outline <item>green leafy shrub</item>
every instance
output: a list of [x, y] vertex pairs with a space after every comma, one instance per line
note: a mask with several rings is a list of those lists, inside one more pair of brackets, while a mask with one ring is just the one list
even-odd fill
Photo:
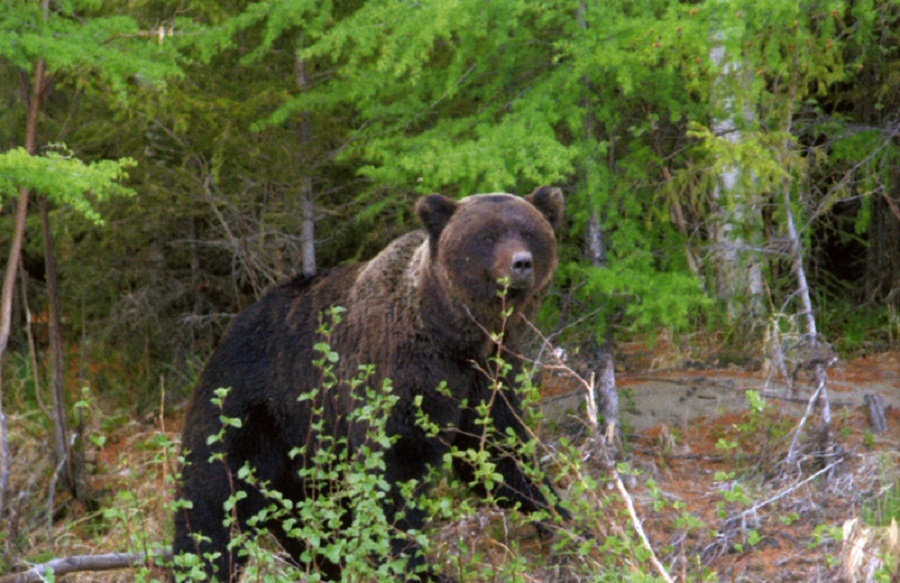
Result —
[[[488, 376], [492, 390], [486, 402], [460, 404], [477, 411], [478, 446], [470, 449], [451, 448], [429, 479], [432, 487], [412, 481], [397, 485], [411, 510], [424, 511], [427, 517], [423, 532], [407, 531], [429, 557], [429, 562], [461, 581], [527, 581], [564, 572], [574, 581], [656, 581], [649, 561], [654, 552], [640, 540], [623, 510], [622, 500], [604, 486], [619, 471], [629, 471], [625, 465], [614, 471], [607, 462], [601, 463], [595, 440], [582, 438], [549, 443], [537, 435], [523, 443], [513, 432], [499, 433], [490, 421], [491, 403], [513, 389], [523, 398], [525, 415], [536, 417], [540, 395], [527, 370], [516, 379], [517, 387], [507, 386], [511, 365], [497, 355], [481, 373]], [[398, 527], [388, 521], [381, 506], [391, 487], [384, 478], [383, 451], [393, 443], [384, 421], [397, 402], [389, 379], [380, 386], [370, 386], [375, 369], [364, 365], [352, 379], [340, 379], [336, 371], [340, 358], [328, 341], [342, 311], [332, 311], [319, 331], [323, 339], [314, 347], [320, 356], [313, 362], [322, 372], [322, 385], [298, 398], [314, 402], [318, 394], [348, 382], [355, 403], [348, 421], [365, 430], [364, 445], [351, 450], [347, 439], [314, 430], [313, 441], [291, 451], [291, 457], [310, 456], [313, 463], [304, 465], [300, 475], [320, 493], [296, 502], [258, 478], [253, 467], [245, 464], [234, 478], [233, 495], [223, 509], [223, 517], [233, 528], [233, 543], [251, 558], [246, 574], [251, 580], [294, 580], [302, 574], [305, 581], [322, 581], [321, 558], [342, 566], [342, 580], [406, 580], [406, 557], [391, 557], [391, 541]], [[497, 467], [497, 451], [517, 461], [535, 484], [544, 484], [546, 499], [555, 499], [550, 483], [564, 493], [561, 508], [572, 516], [567, 520], [553, 509], [525, 513], [520, 508], [498, 511], [497, 486], [504, 479]], [[259, 492], [269, 504], [248, 522], [253, 527], [280, 528], [307, 549], [297, 567], [284, 560], [273, 538], [262, 529], [239, 532], [235, 508], [247, 487]], [[200, 578], [201, 557], [178, 556], [179, 564], [195, 568], [181, 579], [188, 581]], [[425, 415], [419, 399], [417, 425], [433, 436], [444, 430]], [[223, 417], [222, 432], [209, 438], [218, 442], [241, 421]], [[452, 471], [455, 460], [474, 468], [467, 482]], [[229, 389], [221, 389], [214, 403], [222, 409]], [[502, 355], [503, 333], [492, 335]], [[443, 383], [439, 391], [451, 390]]]

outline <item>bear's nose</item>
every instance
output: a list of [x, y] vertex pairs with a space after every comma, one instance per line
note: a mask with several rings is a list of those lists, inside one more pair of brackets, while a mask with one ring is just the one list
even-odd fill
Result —
[[521, 285], [530, 283], [530, 279], [533, 272], [533, 258], [531, 253], [527, 251], [521, 251], [514, 254], [511, 264], [512, 276], [513, 285], [517, 284]]

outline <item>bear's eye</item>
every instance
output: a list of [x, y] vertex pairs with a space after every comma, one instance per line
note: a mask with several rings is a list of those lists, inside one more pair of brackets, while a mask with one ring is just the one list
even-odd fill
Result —
[[491, 232], [487, 232], [482, 235], [482, 241], [485, 243], [494, 243], [497, 241], [498, 237], [497, 233]]

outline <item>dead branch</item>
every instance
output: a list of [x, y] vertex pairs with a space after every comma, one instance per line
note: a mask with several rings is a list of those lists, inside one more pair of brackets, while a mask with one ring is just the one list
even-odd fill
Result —
[[893, 214], [900, 220], [900, 207], [898, 207], [897, 203], [892, 199], [887, 191], [884, 191], [882, 194], [888, 205]]
[[551, 368], [561, 369], [578, 381], [584, 389], [588, 413], [588, 420], [592, 430], [598, 438], [595, 442], [618, 491], [626, 506], [632, 525], [640, 540], [641, 544], [649, 554], [649, 560], [661, 578], [669, 583], [674, 581], [658, 557], [645, 532], [635, 509], [633, 499], [621, 479], [612, 456], [618, 441], [618, 400], [616, 391], [613, 359], [609, 354], [600, 378], [600, 394], [606, 401], [602, 413], [608, 415], [612, 412], [612, 417], [607, 416], [605, 429], [600, 433], [597, 399], [597, 388], [595, 384], [595, 373], [590, 373], [590, 379], [586, 380], [565, 363], [560, 352], [553, 350], [549, 340], [529, 321], [529, 325], [541, 338], [544, 345], [551, 348], [548, 352], [554, 356], [556, 363]]
[[822, 411], [821, 430], [826, 451], [833, 446], [831, 411], [827, 387], [827, 371], [838, 360], [834, 355], [828, 355], [823, 358], [820, 353], [820, 342], [806, 275], [803, 264], [802, 247], [791, 209], [790, 188], [786, 185], [784, 191], [784, 204], [785, 220], [790, 242], [790, 253], [797, 282], [797, 292], [801, 301], [802, 313], [806, 321], [806, 333], [812, 357], [810, 361], [815, 374], [816, 390], [793, 439], [786, 459], [788, 467], [795, 464], [801, 431], [814, 406], [818, 404]]
[[798, 423], [794, 437], [793, 436], [786, 461], [788, 466], [793, 465], [797, 457], [800, 439], [804, 428], [812, 412], [814, 407], [818, 401], [820, 395], [825, 388], [825, 384], [820, 384], [809, 400], [806, 411]]
[[171, 551], [167, 551], [161, 555], [154, 555], [143, 553], [112, 553], [96, 555], [81, 555], [59, 558], [40, 564], [32, 565], [28, 570], [0, 577], [0, 583], [40, 583], [45, 581], [45, 576], [52, 574], [58, 577], [72, 572], [117, 570], [152, 564], [160, 561], [169, 561], [173, 558]]
[[758, 510], [779, 500], [794, 491], [798, 489], [822, 475], [830, 471], [840, 463], [840, 459], [832, 462], [825, 467], [795, 484], [781, 491], [769, 499], [756, 503], [750, 508], [743, 511], [740, 516], [743, 518], [755, 514]]

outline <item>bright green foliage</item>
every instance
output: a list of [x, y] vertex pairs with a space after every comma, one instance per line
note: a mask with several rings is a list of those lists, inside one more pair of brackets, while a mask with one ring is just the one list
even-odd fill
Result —
[[[50, 3], [47, 13], [43, 14], [40, 2], [14, 1], [4, 3], [3, 17], [0, 21], [0, 71], [19, 71], [25, 80], [33, 76], [37, 61], [45, 63], [46, 93], [53, 93], [53, 102], [45, 98], [38, 134], [43, 140], [50, 134], [55, 139], [69, 133], [65, 122], [71, 117], [77, 97], [84, 93], [125, 104], [141, 88], [164, 88], [167, 80], [181, 75], [179, 65], [183, 61], [174, 42], [165, 42], [166, 28], [150, 32], [142, 30], [134, 17], [114, 13], [109, 6], [97, 1]], [[128, 178], [126, 169], [137, 164], [132, 158], [86, 162], [64, 146], [55, 146], [39, 156], [30, 156], [23, 148], [14, 148], [0, 155], [0, 197], [16, 197], [21, 187], [47, 197], [56, 204], [73, 209], [96, 224], [103, 223], [94, 203], [104, 201], [115, 195], [133, 195], [134, 191], [118, 183]], [[11, 113], [17, 114], [14, 129], [21, 132], [27, 104], [20, 100]], [[12, 135], [11, 143], [24, 141], [24, 135]], [[57, 110], [59, 102], [67, 104]], [[70, 142], [77, 148], [77, 139]]]
[[[697, 59], [706, 55], [706, 22], [675, 2], [655, 1], [635, 8], [632, 4], [566, 2], [549, 5], [511, 1], [486, 3], [466, 0], [455, 2], [367, 2], [323, 27], [321, 19], [311, 23], [294, 20], [295, 30], [303, 31], [300, 58], [330, 72], [326, 82], [292, 97], [267, 120], [274, 125], [301, 111], [325, 116], [351, 108], [360, 122], [341, 159], [362, 161], [359, 171], [379, 189], [454, 192], [527, 191], [537, 184], [570, 184], [569, 213], [574, 227], [565, 237], [580, 237], [587, 222], [598, 213], [608, 234], [610, 261], [620, 261], [618, 270], [597, 275], [627, 295], [649, 292], [660, 286], [660, 270], [690, 280], [683, 257], [684, 236], [671, 227], [668, 209], [659, 206], [659, 186], [665, 166], [663, 145], [673, 134], [660, 128], [704, 112], [690, 92], [703, 89], [696, 79], [701, 70]], [[641, 325], [660, 322], [657, 314], [670, 314], [662, 321], [684, 324], [684, 315], [702, 302], [702, 289], [695, 282], [680, 286], [679, 309], [654, 308], [641, 315]], [[269, 2], [265, 39], [274, 30], [286, 30], [284, 10]], [[581, 258], [571, 253], [570, 286], [595, 276], [583, 270]], [[654, 242], [673, 242], [661, 265], [652, 257]], [[262, 12], [256, 4], [238, 20], [255, 22]], [[581, 294], [591, 305], [604, 298]]]
[[[353, 172], [368, 179], [353, 197], [353, 213], [361, 225], [376, 224], [413, 193], [527, 192], [538, 183], [567, 186], [569, 227], [562, 236], [564, 267], [560, 282], [567, 290], [568, 312], [601, 311], [596, 334], [614, 314], [638, 329], [688, 325], [713, 304], [706, 299], [721, 276], [708, 261], [712, 215], [721, 210], [738, 237], [760, 248], [766, 244], [761, 213], [770, 212], [778, 235], [780, 192], [806, 182], [815, 164], [828, 163], [829, 151], [807, 152], [808, 136], [823, 133], [852, 141], [840, 119], [810, 125], [808, 112], [838, 84], [851, 81], [865, 51], [890, 21], [891, 1], [791, 3], [785, 1], [684, 3], [667, 0], [616, 2], [427, 1], [411, 4], [397, 0], [332, 2], [282, 1], [253, 3], [230, 18], [219, 12], [214, 26], [198, 37], [199, 54], [215, 63], [222, 51], [233, 54], [239, 66], [258, 70], [280, 65], [284, 79], [300, 61], [310, 74], [310, 85], [303, 89], [263, 77], [258, 90], [241, 74], [241, 82], [254, 89], [228, 107], [261, 135], [273, 136], [301, 121], [315, 124], [312, 152], [328, 152], [345, 181]], [[853, 147], [847, 165], [865, 158], [882, 170], [888, 166], [883, 137], [863, 149]], [[713, 189], [724, 169], [739, 168], [741, 187], [712, 200]], [[600, 227], [604, 257], [585, 257], [583, 240], [591, 224]], [[726, 116], [742, 134], [736, 142], [709, 129]], [[318, 203], [342, 208], [347, 199], [318, 197]], [[266, 174], [282, 174], [292, 166], [267, 165]], [[868, 203], [863, 203], [857, 228], [865, 229]], [[223, 152], [213, 159], [216, 171], [230, 158]], [[846, 189], [814, 196], [836, 201]], [[717, 46], [725, 52], [720, 66], [711, 55]], [[810, 202], [795, 198], [801, 218]], [[831, 161], [844, 164], [839, 144]]]
[[[181, 362], [209, 349], [227, 319], [270, 285], [297, 271], [301, 209], [298, 192], [311, 179], [315, 206], [317, 262], [322, 267], [370, 256], [395, 236], [416, 226], [412, 206], [416, 195], [436, 191], [456, 196], [495, 190], [526, 193], [538, 184], [556, 184], [566, 189], [568, 221], [561, 234], [559, 283], [543, 314], [578, 322], [583, 336], [714, 323], [720, 268], [715, 263], [717, 221], [722, 212], [745, 245], [740, 255], [762, 266], [766, 296], [759, 305], [781, 307], [794, 289], [783, 259], [783, 192], [788, 191], [803, 243], [818, 267], [832, 250], [821, 242], [838, 240], [852, 256], [872, 261], [863, 287], [856, 271], [835, 284], [827, 266], [810, 275], [813, 288], [842, 294], [836, 305], [886, 302], [897, 277], [874, 259], [895, 254], [896, 238], [879, 238], [895, 221], [884, 195], [895, 191], [898, 152], [891, 114], [896, 111], [900, 5], [896, 0], [808, 2], [677, 2], [673, 0], [522, 2], [351, 0], [341, 2], [276, 0], [249, 4], [197, 2], [188, 10], [164, 3], [63, 3], [42, 24], [37, 3], [12, 2], [0, 23], [0, 144], [20, 145], [25, 111], [18, 92], [18, 68], [30, 73], [36, 55], [43, 55], [53, 76], [53, 98], [45, 103], [43, 140], [65, 142], [85, 161], [133, 158], [128, 185], [142, 196], [97, 205], [114, 229], [101, 236], [72, 219], [58, 241], [69, 253], [60, 266], [71, 322], [110, 332], [112, 342], [128, 339], [155, 389], [158, 363]], [[712, 195], [724, 168], [740, 167], [740, 187], [715, 200]], [[716, 124], [730, 113], [741, 140], [716, 135]], [[594, 225], [602, 236], [601, 258], [592, 256], [586, 238]], [[716, 46], [725, 50], [721, 67], [710, 56]], [[309, 79], [298, 81], [301, 64]]]
[[12, 197], [17, 195], [20, 188], [40, 193], [59, 205], [69, 206], [96, 224], [103, 224], [103, 220], [86, 195], [99, 202], [116, 195], [133, 196], [136, 192], [118, 183], [128, 177], [126, 169], [136, 164], [134, 160], [126, 158], [117, 161], [105, 160], [87, 164], [76, 158], [52, 150], [44, 156], [30, 156], [22, 147], [0, 154], [0, 194]]
[[[143, 85], [159, 87], [182, 72], [177, 65], [183, 61], [174, 42], [165, 42], [166, 29], [147, 31], [141, 28], [137, 20], [126, 14], [127, 8], [123, 7], [123, 14], [116, 14], [104, 3], [91, 0], [52, 3], [47, 19], [41, 12], [41, 3], [24, 0], [13, 0], [4, 3], [3, 18], [0, 22], [0, 58], [17, 68], [31, 72], [37, 59], [44, 59], [49, 75], [60, 73], [71, 76], [71, 86], [81, 89], [102, 88], [124, 101], [133, 89], [133, 81], [139, 79]], [[190, 28], [190, 22], [178, 20], [177, 29], [182, 32], [182, 26]], [[169, 33], [176, 26], [170, 24]]]
[[[656, 326], [682, 326], [696, 315], [693, 311], [707, 304], [700, 282], [690, 275], [678, 272], [658, 274], [648, 262], [641, 262], [634, 267], [615, 265], [610, 267], [588, 270], [584, 286], [580, 291], [585, 298], [603, 298], [608, 308], [619, 307], [624, 310], [624, 314], [637, 330], [651, 329]], [[641, 259], [637, 256], [626, 259]]]

